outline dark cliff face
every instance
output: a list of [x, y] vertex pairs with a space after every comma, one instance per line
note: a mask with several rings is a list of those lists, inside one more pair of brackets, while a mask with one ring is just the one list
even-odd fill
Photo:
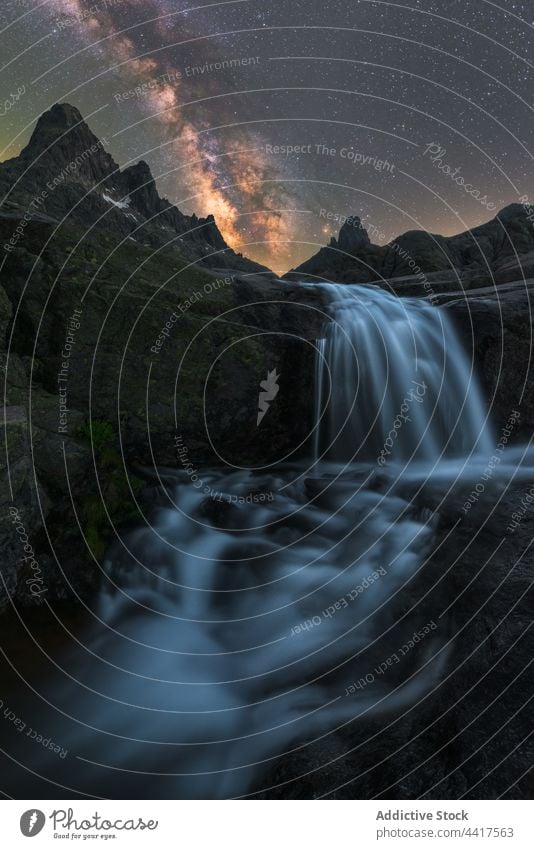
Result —
[[77, 109], [69, 104], [56, 104], [39, 118], [28, 144], [17, 157], [0, 165], [0, 190], [5, 199], [0, 209], [0, 215], [23, 215], [28, 209], [34, 217], [47, 215], [59, 222], [63, 220], [86, 227], [103, 228], [121, 237], [154, 247], [166, 245], [176, 246], [189, 262], [197, 261], [204, 266], [236, 269], [245, 272], [267, 272], [266, 268], [235, 253], [225, 242], [213, 217], [200, 218], [186, 215], [159, 194], [148, 163], [141, 161], [122, 170], [106, 150], [106, 140], [97, 139]]
[[[30, 221], [12, 250], [6, 253], [0, 277], [0, 362], [6, 382], [4, 430], [10, 468], [0, 461], [0, 545], [10, 556], [3, 570], [5, 585], [16, 602], [31, 604], [24, 564], [18, 560], [16, 530], [9, 516], [9, 475], [14, 502], [31, 534], [51, 599], [90, 595], [99, 578], [98, 561], [110, 537], [111, 521], [119, 527], [130, 521], [147, 466], [182, 468], [186, 461], [197, 468], [206, 463], [257, 466], [300, 455], [313, 425], [314, 339], [320, 334], [325, 312], [318, 292], [260, 275], [216, 274], [186, 264], [179, 253], [171, 248], [156, 252], [136, 242], [124, 242], [112, 232], [92, 231], [69, 223], [60, 227], [41, 219]], [[279, 377], [279, 395], [260, 426], [256, 425], [260, 385], [274, 369]], [[5, 246], [21, 218], [0, 217], [0, 244]], [[9, 602], [3, 586], [0, 590], [0, 612]], [[66, 566], [64, 575], [57, 570], [56, 557]], [[109, 520], [102, 506], [102, 497], [111, 511]], [[176, 453], [178, 436], [185, 454]], [[94, 421], [96, 444], [90, 445]], [[47, 532], [55, 545], [51, 551]]]
[[[15, 504], [29, 527], [51, 598], [58, 599], [91, 593], [98, 578], [98, 561], [109, 538], [109, 522], [102, 507], [102, 495], [111, 506], [111, 520], [119, 526], [130, 520], [144, 465], [180, 467], [175, 442], [178, 429], [190, 462], [270, 463], [298, 450], [309, 432], [313, 398], [305, 388], [313, 371], [314, 343], [324, 317], [320, 308], [299, 307], [299, 288], [274, 280], [271, 273], [228, 249], [213, 217], [187, 216], [159, 194], [148, 164], [142, 161], [121, 170], [75, 108], [58, 104], [41, 117], [26, 148], [17, 157], [0, 165], [0, 190], [5, 198], [0, 211], [0, 243], [4, 257], [0, 282], [0, 363], [6, 380], [5, 429], [10, 468], [0, 463], [0, 489], [9, 494], [8, 475]], [[0, 544], [12, 554], [3, 577], [12, 597], [25, 604], [34, 603], [28, 593], [24, 563], [17, 560], [15, 531], [6, 509], [0, 518]], [[280, 397], [259, 429], [256, 424], [260, 383], [275, 368], [280, 378]], [[56, 557], [66, 564], [65, 575], [57, 572]], [[9, 597], [1, 590], [0, 611]]]
[[290, 279], [325, 279], [334, 282], [359, 283], [378, 282], [421, 273], [426, 275], [444, 272], [458, 272], [471, 279], [481, 274], [499, 276], [512, 261], [518, 265], [532, 265], [532, 257], [527, 256], [534, 250], [534, 228], [528, 219], [525, 207], [520, 204], [512, 204], [501, 211], [495, 218], [480, 226], [451, 237], [446, 237], [416, 230], [404, 233], [385, 246], [372, 245], [358, 217], [349, 218], [341, 228], [338, 239], [333, 238], [328, 246], [321, 249], [312, 257], [286, 275]]

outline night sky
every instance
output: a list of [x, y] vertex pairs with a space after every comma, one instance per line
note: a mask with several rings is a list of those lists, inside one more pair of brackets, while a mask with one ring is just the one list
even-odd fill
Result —
[[[419, 228], [450, 235], [490, 219], [500, 208], [526, 194], [534, 198], [532, 89], [534, 2], [494, 2], [486, 0], [383, 2], [379, 0], [237, 0], [199, 5], [178, 0], [2, 0], [2, 101], [19, 91], [18, 101], [0, 108], [0, 160], [16, 155], [27, 141], [37, 117], [55, 102], [69, 102], [80, 109], [95, 134], [106, 137], [110, 151], [121, 167], [143, 158], [149, 162], [161, 193], [188, 213], [213, 214], [231, 246], [281, 272], [310, 256], [340, 228], [333, 215], [359, 214], [378, 245], [407, 230]], [[300, 154], [275, 149], [301, 145]], [[462, 176], [471, 193], [457, 181]], [[123, 95], [139, 86], [139, 94]]]

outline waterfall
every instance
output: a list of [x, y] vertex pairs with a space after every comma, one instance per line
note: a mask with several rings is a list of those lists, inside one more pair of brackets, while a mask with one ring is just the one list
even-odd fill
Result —
[[[478, 384], [445, 313], [419, 300], [397, 299], [375, 287], [323, 285], [332, 319], [318, 348], [316, 458], [257, 471], [216, 468], [199, 469], [194, 484], [183, 469], [157, 470], [160, 485], [138, 526], [114, 541], [105, 557], [103, 585], [95, 612], [96, 625], [80, 639], [80, 651], [63, 660], [63, 682], [49, 682], [51, 699], [61, 712], [61, 728], [53, 726], [57, 712], [43, 712], [41, 724], [79, 757], [75, 788], [80, 792], [113, 797], [118, 779], [123, 798], [144, 798], [148, 790], [156, 798], [228, 798], [252, 793], [272, 774], [279, 756], [349, 723], [405, 709], [439, 681], [447, 656], [448, 624], [430, 600], [412, 606], [434, 537], [437, 517], [425, 503], [422, 489], [441, 456], [457, 467], [471, 455], [478, 463], [491, 454], [492, 444]], [[61, 784], [73, 780], [62, 761], [51, 758], [36, 767]], [[411, 480], [419, 492], [412, 502]]]
[[477, 379], [457, 337], [446, 311], [437, 309], [421, 299], [396, 297], [375, 286], [322, 284], [332, 320], [327, 324], [325, 337], [318, 345], [316, 377], [316, 457], [348, 462], [355, 460], [375, 462], [420, 460], [434, 463], [442, 457], [464, 457], [474, 454], [490, 455], [493, 441]]

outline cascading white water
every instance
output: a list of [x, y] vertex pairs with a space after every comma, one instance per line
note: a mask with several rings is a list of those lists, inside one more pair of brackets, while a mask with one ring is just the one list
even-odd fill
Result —
[[[421, 604], [407, 615], [404, 592], [415, 582], [433, 538], [435, 515], [410, 502], [405, 480], [421, 481], [438, 458], [492, 452], [478, 387], [453, 331], [443, 313], [417, 300], [399, 300], [373, 287], [323, 286], [334, 319], [319, 350], [316, 459], [256, 473], [223, 469], [200, 470], [194, 485], [183, 470], [161, 470], [165, 485], [149, 519], [110, 548], [105, 565], [107, 576], [97, 613], [103, 622], [72, 669], [80, 685], [64, 687], [61, 706], [79, 721], [64, 740], [81, 757], [80, 791], [112, 796], [117, 775], [126, 798], [149, 793], [155, 797], [222, 798], [249, 793], [281, 753], [364, 713], [413, 703], [442, 673], [444, 633], [443, 620], [400, 663], [378, 673], [415, 630], [426, 627], [432, 615]], [[411, 387], [413, 395], [387, 454], [380, 455]], [[405, 465], [416, 460], [402, 475], [403, 489], [397, 486], [396, 460]]]
[[447, 314], [420, 299], [396, 297], [375, 286], [322, 284], [333, 320], [327, 325], [325, 339], [321, 340], [317, 360], [317, 407], [316, 455], [339, 461], [364, 460], [383, 463], [386, 459], [435, 461], [441, 457], [465, 457], [471, 454], [489, 454], [493, 444], [478, 383]]

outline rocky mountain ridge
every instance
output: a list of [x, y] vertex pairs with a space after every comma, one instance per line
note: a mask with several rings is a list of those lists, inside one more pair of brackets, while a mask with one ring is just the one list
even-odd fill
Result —
[[[448, 275], [446, 282], [447, 287], [456, 278], [458, 288], [468, 288], [482, 277], [500, 282], [516, 279], [534, 270], [534, 227], [529, 218], [528, 208], [520, 204], [511, 204], [499, 212], [497, 216], [484, 224], [451, 237], [446, 237], [419, 230], [408, 231], [384, 246], [372, 244], [359, 216], [350, 216], [341, 227], [338, 238], [333, 237], [328, 244], [299, 266], [285, 275], [286, 279], [327, 280], [333, 282], [360, 283], [383, 283], [393, 281], [387, 288], [394, 288], [394, 281], [408, 276]], [[426, 295], [433, 286], [428, 285]]]
[[106, 140], [97, 138], [76, 108], [68, 104], [56, 104], [39, 118], [28, 144], [17, 157], [0, 164], [0, 215], [15, 218], [47, 216], [58, 223], [64, 220], [74, 224], [97, 229], [104, 227], [123, 239], [131, 239], [146, 246], [155, 247], [167, 246], [176, 247], [186, 260], [200, 262], [203, 266], [234, 269], [245, 272], [267, 272], [266, 268], [238, 254], [225, 243], [212, 214], [202, 218], [186, 215], [159, 194], [149, 165], [143, 160], [122, 169], [105, 149]]

